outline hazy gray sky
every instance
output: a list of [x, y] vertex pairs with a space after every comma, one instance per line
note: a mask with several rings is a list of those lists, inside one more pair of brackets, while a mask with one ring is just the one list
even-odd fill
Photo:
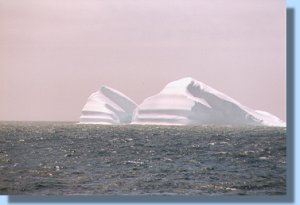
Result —
[[189, 76], [197, 79], [223, 92], [249, 107], [270, 112], [285, 120], [286, 116], [285, 80], [286, 76], [285, 57], [285, 0], [279, 0], [100, 0], [0, 0], [0, 120], [78, 120], [82, 108], [90, 94], [105, 84], [122, 92], [140, 104], [145, 98], [158, 92], [170, 81]]

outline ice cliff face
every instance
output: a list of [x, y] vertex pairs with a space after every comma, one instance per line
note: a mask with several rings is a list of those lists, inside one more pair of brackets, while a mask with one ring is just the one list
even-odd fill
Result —
[[125, 124], [131, 122], [133, 113], [137, 106], [132, 100], [123, 94], [113, 89], [106, 86], [102, 86], [99, 91], [91, 94], [88, 99], [82, 110], [80, 118], [80, 123], [83, 124]]
[[138, 106], [133, 117], [133, 124], [157, 124], [161, 125], [165, 124], [170, 125], [207, 124], [224, 125], [239, 125], [286, 126], [285, 123], [275, 116], [269, 113], [262, 111], [256, 111], [241, 104], [235, 100], [195, 79], [189, 78], [184, 78], [167, 84], [161, 92], [144, 100], [142, 104]]

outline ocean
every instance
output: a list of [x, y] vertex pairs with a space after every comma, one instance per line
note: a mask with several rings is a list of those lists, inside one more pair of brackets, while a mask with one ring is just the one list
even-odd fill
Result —
[[166, 195], [202, 195], [206, 196], [217, 195], [286, 195], [286, 128], [274, 127], [263, 127], [197, 126], [179, 126], [119, 125], [115, 126], [99, 125], [82, 125], [75, 122], [0, 122], [0, 194], [7, 195]]

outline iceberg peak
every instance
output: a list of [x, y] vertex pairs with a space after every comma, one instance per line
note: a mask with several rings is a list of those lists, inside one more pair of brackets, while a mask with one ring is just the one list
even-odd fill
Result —
[[144, 100], [138, 107], [133, 118], [133, 124], [157, 124], [178, 125], [201, 124], [228, 125], [244, 125], [267, 126], [285, 126], [285, 123], [275, 116], [269, 113], [260, 111], [256, 111], [243, 105], [225, 94], [207, 85], [190, 77], [187, 77], [168, 83], [159, 93]]
[[202, 85], [206, 85], [206, 84], [202, 82], [191, 77], [185, 77], [168, 83], [165, 87], [173, 86], [182, 87], [187, 87], [194, 84]]
[[179, 86], [183, 86], [181, 87], [187, 86], [192, 83], [196, 81], [196, 80], [191, 77], [186, 77], [179, 79], [171, 82], [166, 85], [166, 87], [171, 86], [176, 86], [174, 85]]
[[196, 81], [196, 80], [190, 77], [186, 77], [175, 81], [168, 83], [162, 91], [163, 92], [182, 92], [187, 91], [188, 87], [193, 85]]
[[118, 91], [107, 86], [102, 86], [99, 90], [91, 94], [88, 99], [82, 110], [80, 118], [80, 123], [83, 124], [122, 124], [131, 122], [133, 113], [137, 106], [135, 102], [125, 95]]

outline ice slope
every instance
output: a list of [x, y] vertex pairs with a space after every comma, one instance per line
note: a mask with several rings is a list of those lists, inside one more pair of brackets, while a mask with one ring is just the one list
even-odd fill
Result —
[[89, 97], [87, 101], [82, 110], [80, 118], [80, 124], [125, 124], [131, 122], [133, 113], [137, 106], [132, 100], [123, 94], [111, 88], [106, 86], [102, 86], [99, 91], [92, 93]]
[[256, 111], [241, 104], [235, 100], [203, 83], [192, 78], [184, 78], [172, 82], [166, 85], [164, 89], [159, 93], [144, 100], [141, 105], [139, 105], [135, 112], [132, 124], [138, 124], [181, 125], [200, 124], [231, 125], [282, 126], [286, 126], [285, 123], [275, 116], [269, 113], [262, 111]]

